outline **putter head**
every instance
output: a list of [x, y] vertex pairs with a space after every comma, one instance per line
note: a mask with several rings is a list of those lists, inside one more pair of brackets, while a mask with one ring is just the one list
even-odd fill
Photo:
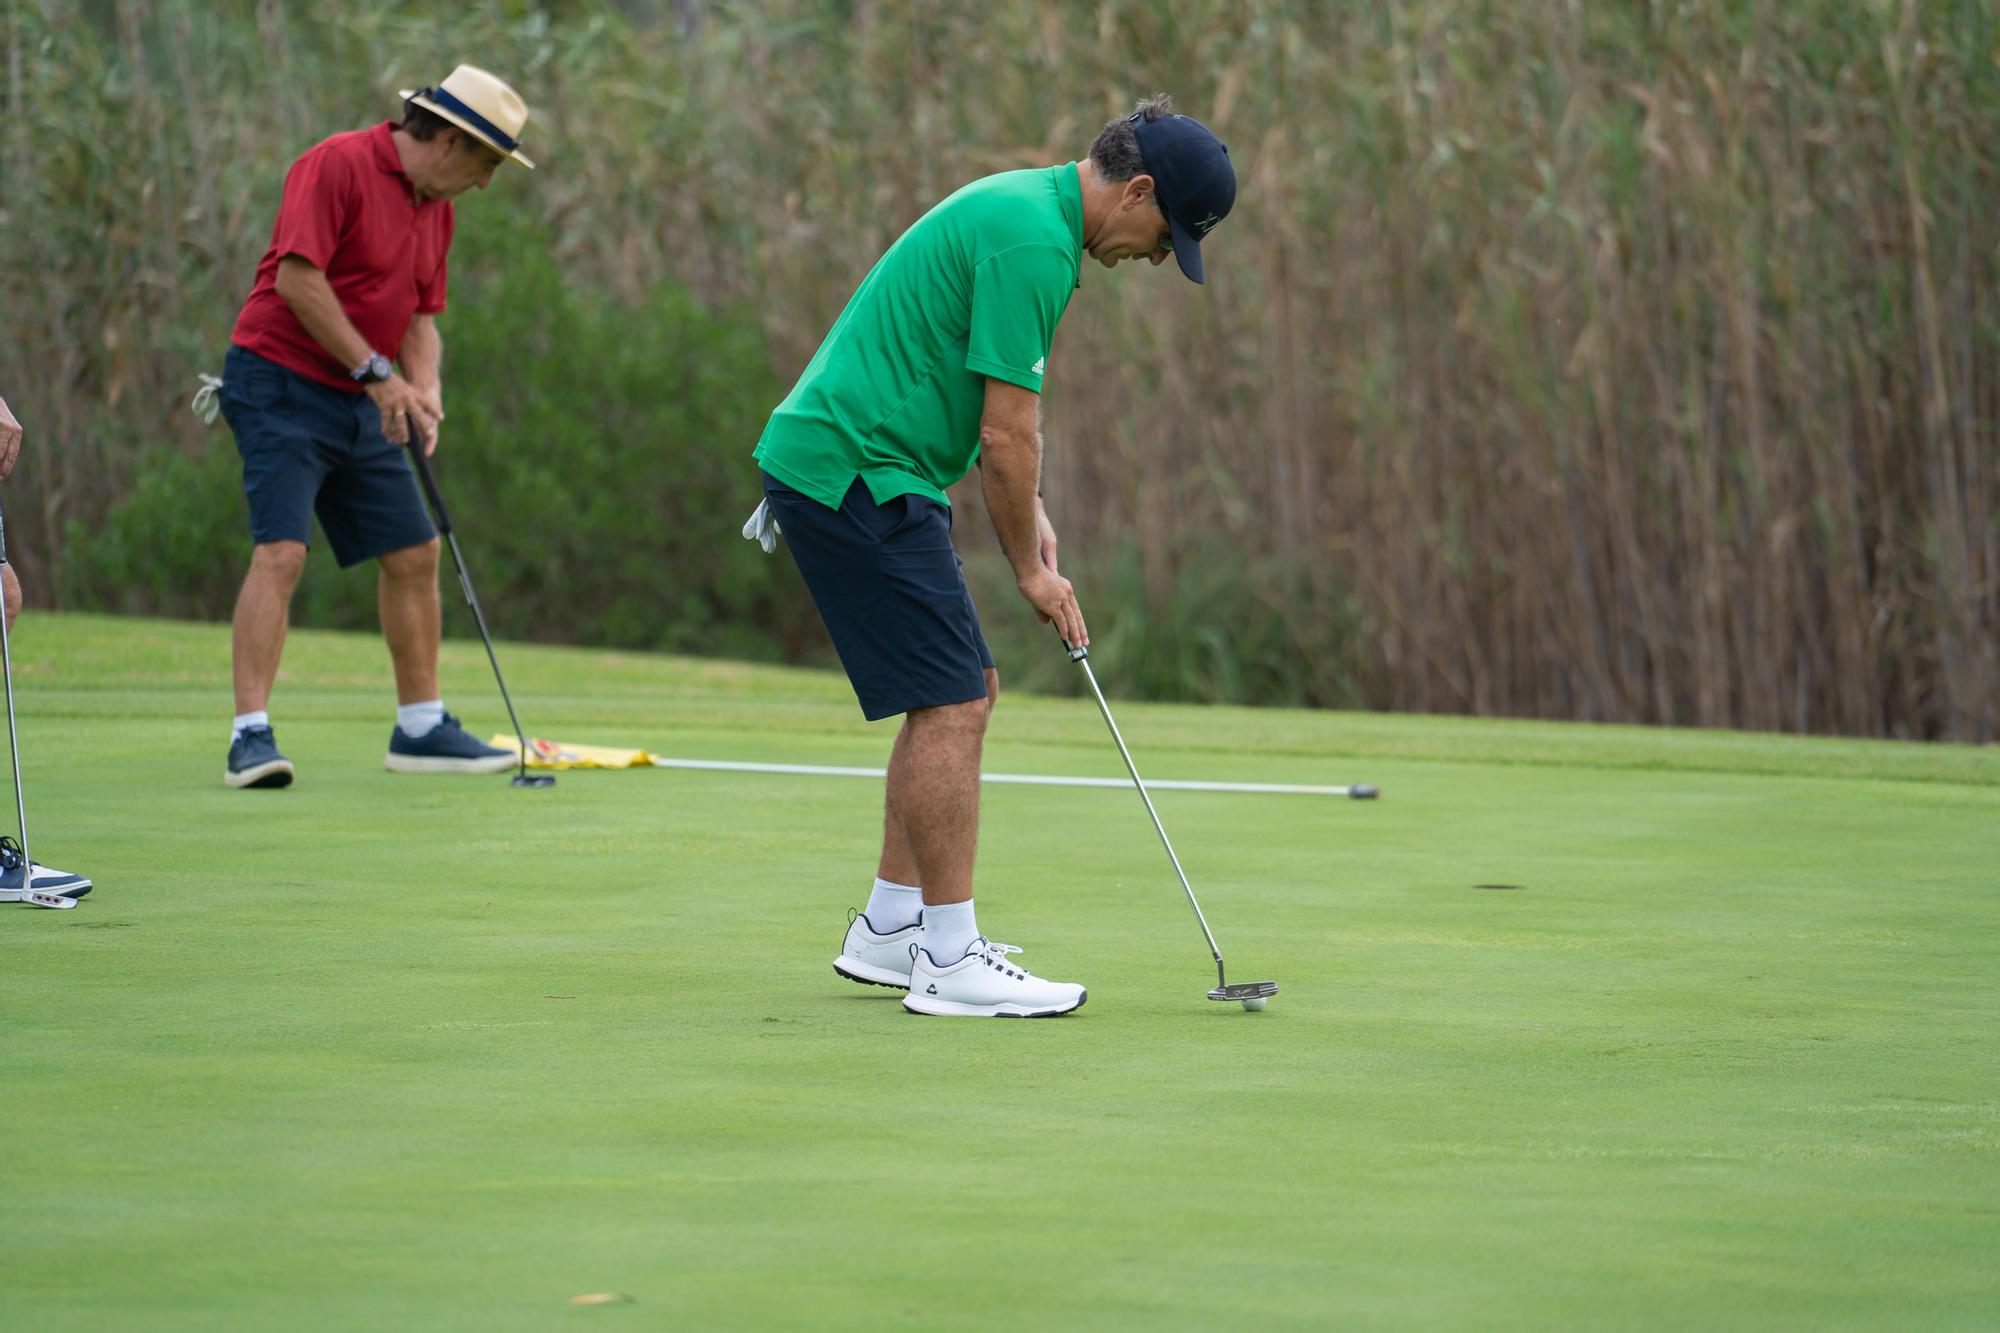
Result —
[[78, 900], [59, 895], [32, 890], [23, 893], [19, 900], [35, 907], [54, 910], [69, 910], [77, 907]]
[[1277, 993], [1279, 984], [1269, 980], [1244, 983], [1233, 983], [1219, 986], [1208, 991], [1208, 998], [1213, 1001], [1224, 1002], [1240, 1002], [1245, 1000], [1266, 998]]
[[551, 774], [530, 774], [522, 771], [512, 779], [510, 785], [514, 787], [535, 788], [545, 788], [555, 786], [556, 778]]

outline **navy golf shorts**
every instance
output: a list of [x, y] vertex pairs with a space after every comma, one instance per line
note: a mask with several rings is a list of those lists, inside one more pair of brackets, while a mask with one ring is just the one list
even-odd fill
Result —
[[922, 708], [962, 703], [987, 697], [985, 670], [995, 665], [950, 539], [952, 509], [923, 495], [906, 494], [877, 505], [864, 482], [855, 480], [836, 511], [790, 488], [766, 473], [762, 483], [787, 547], [804, 578], [867, 719], [875, 720]]
[[329, 387], [234, 345], [226, 355], [219, 401], [241, 456], [254, 542], [309, 541], [315, 512], [338, 563], [342, 568], [432, 540], [436, 535], [403, 448], [386, 441], [373, 399]]

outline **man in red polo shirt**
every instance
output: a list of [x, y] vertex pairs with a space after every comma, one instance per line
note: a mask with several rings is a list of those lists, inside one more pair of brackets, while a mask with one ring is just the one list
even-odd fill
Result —
[[340, 566], [376, 560], [381, 621], [393, 661], [399, 704], [385, 765], [394, 772], [499, 772], [514, 763], [513, 755], [474, 740], [443, 707], [435, 672], [439, 645], [438, 542], [401, 446], [435, 449], [443, 413], [440, 382], [441, 342], [434, 317], [444, 310], [455, 197], [486, 185], [503, 160], [533, 168], [516, 146], [528, 109], [510, 86], [483, 70], [462, 64], [438, 87], [404, 92], [405, 119], [328, 138], [302, 155], [289, 170], [273, 236], [235, 327], [218, 398], [242, 457], [255, 551], [234, 614], [235, 718], [225, 783], [232, 787], [284, 787], [294, 768], [277, 747], [267, 708], [287, 629], [289, 600], [304, 565], [314, 513]]

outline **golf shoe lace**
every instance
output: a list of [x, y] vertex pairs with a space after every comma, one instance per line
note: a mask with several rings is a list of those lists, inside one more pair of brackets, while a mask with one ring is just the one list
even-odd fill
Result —
[[982, 938], [976, 941], [969, 952], [979, 954], [984, 965], [1000, 970], [1006, 975], [1019, 979], [1026, 979], [1026, 972], [1007, 963], [1007, 955], [1022, 953], [1022, 948]]
[[[0, 836], [0, 873], [10, 873], [25, 864], [25, 854], [19, 842], [13, 836]], [[35, 862], [34, 871], [47, 871], [48, 867]], [[31, 881], [31, 876], [24, 876], [23, 883], [27, 886]]]
[[[978, 956], [985, 965], [1000, 968], [1004, 971], [1009, 971], [1025, 979], [1025, 970], [1009, 968], [1004, 961], [1005, 956], [1024, 952], [1020, 947], [989, 940], [984, 937], [977, 937], [962, 957]], [[909, 954], [914, 963], [921, 946], [913, 942], [908, 946]], [[850, 913], [851, 926], [855, 914]]]

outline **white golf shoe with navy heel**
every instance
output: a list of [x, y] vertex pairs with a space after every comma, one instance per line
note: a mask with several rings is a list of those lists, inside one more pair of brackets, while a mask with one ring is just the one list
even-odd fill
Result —
[[866, 914], [853, 913], [840, 954], [833, 963], [834, 969], [839, 975], [859, 983], [906, 990], [909, 983], [913, 946], [922, 945], [923, 931], [921, 922], [886, 934], [876, 934]]
[[933, 1016], [1036, 1018], [1064, 1015], [1082, 1006], [1088, 994], [1081, 984], [1047, 981], [1034, 976], [1008, 959], [1020, 949], [981, 938], [977, 939], [963, 957], [947, 965], [940, 965], [920, 946], [914, 953], [904, 1005], [906, 1011]]

